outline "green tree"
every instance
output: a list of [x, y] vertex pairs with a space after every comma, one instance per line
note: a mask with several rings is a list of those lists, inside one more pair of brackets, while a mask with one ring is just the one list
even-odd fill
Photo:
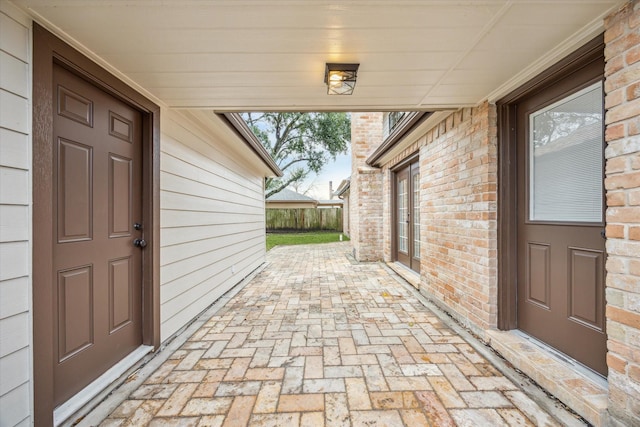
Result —
[[270, 112], [266, 113], [245, 113], [243, 117], [249, 126], [284, 173], [283, 178], [267, 178], [266, 183], [266, 198], [290, 185], [302, 182], [312, 172], [319, 173], [330, 160], [334, 160], [338, 154], [346, 153], [350, 139], [350, 118], [347, 113], [295, 113]]

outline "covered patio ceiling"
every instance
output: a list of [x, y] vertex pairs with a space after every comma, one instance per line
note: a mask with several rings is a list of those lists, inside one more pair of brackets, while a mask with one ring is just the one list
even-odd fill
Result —
[[[618, 0], [185, 0], [13, 0], [39, 22], [140, 90], [168, 107], [206, 109], [222, 112], [256, 110], [342, 110], [346, 111], [433, 110], [475, 105], [485, 99], [495, 100], [602, 32], [602, 18], [625, 1]], [[328, 96], [323, 82], [325, 62], [361, 63], [355, 93], [350, 96]]]

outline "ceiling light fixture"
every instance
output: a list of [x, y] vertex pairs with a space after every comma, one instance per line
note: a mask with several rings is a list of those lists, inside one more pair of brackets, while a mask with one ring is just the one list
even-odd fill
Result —
[[332, 95], [350, 95], [354, 92], [359, 64], [327, 63], [326, 64], [324, 81], [327, 86], [327, 94]]

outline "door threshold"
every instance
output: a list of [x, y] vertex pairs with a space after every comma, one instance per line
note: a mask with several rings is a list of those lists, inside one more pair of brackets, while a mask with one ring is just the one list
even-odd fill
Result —
[[505, 331], [487, 330], [485, 334], [490, 346], [514, 366], [532, 379], [540, 386], [589, 422], [595, 426], [602, 426], [605, 421], [608, 404], [608, 382], [604, 377], [536, 339], [518, 330]]
[[386, 263], [390, 268], [417, 289], [421, 288], [420, 287], [420, 274], [400, 262], [396, 261], [397, 262], [392, 262]]
[[110, 385], [112, 384], [132, 367], [148, 354], [153, 351], [153, 346], [142, 345], [129, 354], [115, 365], [68, 400], [54, 409], [53, 418], [53, 424], [55, 427], [59, 426], [79, 410]]

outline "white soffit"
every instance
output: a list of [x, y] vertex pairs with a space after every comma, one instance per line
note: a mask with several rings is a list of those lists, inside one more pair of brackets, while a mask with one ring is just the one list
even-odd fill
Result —
[[[208, 109], [220, 111], [273, 110], [430, 110], [468, 106], [503, 95], [601, 32], [603, 18], [625, 1], [616, 0], [344, 0], [13, 0], [38, 22], [141, 88], [170, 107]], [[354, 62], [361, 63], [355, 93], [350, 96], [328, 96], [323, 81], [325, 62]]]

